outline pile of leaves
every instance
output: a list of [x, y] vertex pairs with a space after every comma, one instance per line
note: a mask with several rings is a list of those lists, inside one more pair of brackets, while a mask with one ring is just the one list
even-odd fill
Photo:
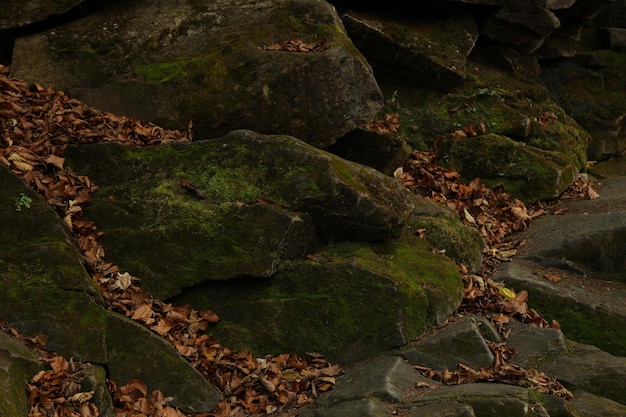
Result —
[[[0, 161], [41, 194], [63, 219], [66, 226], [74, 235], [81, 254], [90, 273], [99, 286], [110, 309], [140, 322], [166, 339], [225, 395], [213, 414], [206, 415], [217, 417], [262, 415], [279, 410], [285, 412], [311, 401], [321, 392], [331, 389], [342, 369], [314, 353], [305, 358], [290, 354], [254, 358], [249, 351], [237, 352], [225, 347], [204, 331], [219, 319], [215, 312], [195, 310], [188, 305], [176, 306], [150, 297], [140, 286], [140, 279], [121, 272], [116, 264], [105, 260], [105, 251], [98, 241], [102, 234], [83, 213], [83, 206], [89, 203], [97, 187], [89, 178], [64, 168], [64, 151], [70, 143], [89, 143], [116, 141], [139, 146], [150, 146], [191, 140], [191, 121], [186, 132], [166, 129], [128, 117], [122, 117], [90, 107], [55, 89], [8, 78], [9, 69], [0, 65]], [[95, 416], [90, 401], [83, 396], [81, 402], [69, 401], [71, 391], [53, 390], [51, 380], [62, 386], [74, 383], [76, 369], [56, 366], [49, 377], [33, 378], [31, 392], [42, 393], [31, 396], [32, 402], [38, 404], [32, 411], [33, 416], [43, 413], [49, 415]], [[117, 399], [116, 413], [126, 416], [152, 415], [157, 416], [183, 415], [180, 411], [168, 408], [158, 392], [148, 393], [145, 389], [125, 388], [116, 389], [114, 381], [110, 381], [112, 396]], [[48, 399], [64, 405], [53, 413]], [[61, 360], [45, 359], [57, 365]]]

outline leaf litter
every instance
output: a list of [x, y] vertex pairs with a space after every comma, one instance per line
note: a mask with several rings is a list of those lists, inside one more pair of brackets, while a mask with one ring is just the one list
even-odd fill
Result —
[[[205, 332], [219, 317], [213, 311], [198, 311], [187, 305], [173, 305], [150, 297], [140, 286], [140, 279], [120, 270], [116, 264], [105, 260], [105, 251], [98, 241], [103, 234], [83, 213], [82, 207], [91, 201], [90, 195], [99, 188], [89, 178], [64, 167], [64, 151], [70, 143], [81, 144], [114, 141], [140, 146], [151, 146], [192, 140], [192, 124], [190, 120], [186, 131], [170, 130], [132, 118], [119, 116], [90, 107], [60, 91], [8, 77], [10, 68], [0, 65], [0, 161], [43, 196], [73, 234], [89, 272], [98, 284], [109, 308], [141, 323], [167, 340], [224, 395], [212, 413], [195, 414], [202, 417], [229, 417], [267, 415], [297, 416], [297, 408], [312, 401], [322, 392], [332, 389], [342, 369], [314, 352], [303, 357], [288, 353], [255, 358], [249, 351], [233, 351]], [[476, 179], [464, 184], [458, 172], [437, 166], [434, 153], [415, 151], [393, 175], [413, 192], [456, 210], [464, 223], [479, 230], [487, 245], [482, 270], [471, 276], [463, 265], [459, 265], [465, 287], [465, 296], [457, 314], [479, 314], [491, 318], [506, 336], [505, 324], [512, 318], [543, 327], [559, 327], [557, 322], [547, 323], [540, 314], [527, 306], [527, 292], [508, 294], [488, 276], [500, 262], [509, 260], [519, 243], [505, 243], [504, 237], [528, 227], [533, 218], [545, 214], [549, 209], [539, 204], [529, 209], [499, 186], [489, 189]], [[92, 365], [71, 361], [45, 349], [46, 336], [24, 337], [0, 319], [0, 329], [17, 338], [40, 354], [50, 369], [36, 374], [28, 385], [31, 416], [96, 416], [100, 413], [92, 400], [93, 393], [79, 388], [86, 369]], [[516, 367], [506, 362], [512, 353], [502, 344], [491, 344], [497, 364], [492, 369], [476, 371], [461, 364], [456, 370], [440, 372], [416, 366], [422, 374], [447, 383], [490, 381], [531, 386], [535, 389], [567, 397], [572, 395], [556, 381], [535, 370]], [[185, 416], [181, 411], [169, 405], [170, 399], [158, 390], [150, 392], [142, 381], [132, 380], [120, 387], [109, 379], [108, 385], [117, 416]], [[370, 123], [365, 128], [394, 133], [400, 121], [397, 115], [387, 115], [384, 120]], [[576, 182], [566, 195], [594, 199], [597, 195], [586, 182]], [[266, 49], [316, 51], [319, 46], [296, 43]], [[180, 184], [198, 198], [205, 197], [192, 183]], [[421, 229], [414, 232], [423, 237], [427, 230]]]

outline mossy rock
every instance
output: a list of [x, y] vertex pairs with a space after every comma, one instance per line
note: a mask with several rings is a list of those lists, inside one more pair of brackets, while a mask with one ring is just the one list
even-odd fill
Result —
[[[17, 40], [11, 67], [12, 76], [44, 85], [51, 85], [88, 104], [113, 113], [147, 120], [164, 127], [185, 130], [192, 119], [195, 138], [202, 139], [218, 137], [232, 130], [245, 128], [262, 132], [292, 134], [318, 147], [327, 147], [344, 134], [369, 121], [382, 106], [383, 97], [365, 59], [350, 41], [333, 7], [325, 2], [310, 0], [296, 2], [284, 0], [261, 3], [255, 0], [170, 2], [157, 0], [140, 2], [119, 2], [98, 13], [53, 29]], [[265, 48], [295, 39], [329, 47], [315, 52], [298, 53]]]
[[618, 154], [626, 149], [626, 140], [624, 116], [626, 103], [626, 54], [608, 50], [602, 50], [582, 55], [575, 59], [544, 65], [540, 81], [546, 85], [551, 95], [568, 113], [572, 117], [591, 134], [592, 138], [589, 144], [588, 157], [593, 160], [603, 160]]
[[458, 263], [464, 264], [470, 272], [477, 272], [482, 265], [483, 253], [485, 246], [484, 240], [477, 229], [466, 226], [461, 222], [457, 213], [437, 203], [424, 199], [413, 199], [416, 209], [407, 224], [410, 233], [414, 233], [419, 229], [425, 229], [424, 239], [433, 246]]
[[163, 338], [140, 324], [120, 315], [109, 312], [107, 316], [107, 337], [109, 353], [108, 363], [109, 377], [119, 386], [123, 385], [133, 379], [138, 379], [146, 383], [149, 392], [159, 389], [166, 397], [173, 397], [172, 404], [189, 413], [199, 413], [212, 411], [220, 400], [222, 395], [171, 345]]
[[504, 184], [505, 191], [509, 192], [519, 199], [529, 203], [558, 197], [575, 179], [578, 173], [578, 166], [561, 153], [553, 151], [547, 151], [518, 142], [504, 136], [493, 134], [487, 134], [464, 139], [447, 138], [440, 145], [438, 149], [438, 160], [443, 164], [454, 168], [459, 171], [466, 181], [479, 178], [492, 187], [500, 183]]
[[323, 248], [305, 261], [293, 261], [269, 280], [246, 279], [207, 283], [185, 291], [172, 301], [190, 303], [198, 309], [210, 308], [220, 315], [221, 321], [208, 331], [228, 346], [240, 349], [251, 349], [256, 356], [271, 353], [316, 351], [335, 361], [351, 363], [400, 346], [421, 333], [426, 327], [442, 320], [457, 308], [462, 298], [462, 283], [456, 267], [449, 258], [432, 253], [428, 244], [417, 237], [407, 236], [398, 241], [385, 244], [334, 243]]
[[[194, 285], [208, 279], [227, 279], [239, 276], [268, 277], [278, 270], [284, 261], [298, 258], [318, 247], [318, 238], [324, 240], [382, 240], [398, 237], [413, 207], [408, 191], [396, 180], [367, 167], [347, 161], [288, 136], [266, 136], [247, 131], [235, 131], [220, 139], [148, 148], [138, 148], [112, 143], [70, 147], [66, 153], [67, 165], [94, 181], [100, 187], [86, 213], [106, 234], [101, 240], [109, 259], [142, 279], [144, 288], [157, 297], [172, 297], [182, 288]], [[182, 179], [191, 181], [206, 198], [199, 199], [180, 185]]]
[[35, 374], [44, 368], [44, 366], [33, 352], [21, 344], [15, 339], [2, 331], [0, 331], [0, 390], [3, 394], [0, 397], [0, 415], [5, 416], [24, 416], [28, 415], [29, 409], [29, 403], [27, 393], [25, 389], [27, 384]]
[[39, 195], [5, 167], [0, 166], [0, 215], [5, 221], [0, 234], [0, 316], [25, 336], [48, 335], [48, 348], [62, 355], [80, 360], [104, 363], [106, 359], [103, 299], [96, 284], [86, 271], [70, 234], [65, 229], [61, 220]]

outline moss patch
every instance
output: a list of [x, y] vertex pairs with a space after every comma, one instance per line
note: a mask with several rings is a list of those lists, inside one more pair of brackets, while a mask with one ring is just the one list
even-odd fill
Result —
[[400, 345], [407, 339], [413, 338], [443, 315], [448, 314], [456, 308], [462, 297], [462, 284], [456, 266], [447, 258], [432, 254], [424, 241], [408, 236], [404, 241], [382, 245], [368, 245], [353, 243], [335, 243], [323, 248], [308, 261], [293, 261], [269, 280], [239, 280], [219, 283], [203, 284], [176, 297], [172, 302], [189, 302], [197, 308], [210, 308], [217, 312], [223, 320], [209, 331], [225, 344], [240, 349], [251, 349], [257, 356], [269, 353], [318, 351], [328, 357], [345, 363], [359, 360]]

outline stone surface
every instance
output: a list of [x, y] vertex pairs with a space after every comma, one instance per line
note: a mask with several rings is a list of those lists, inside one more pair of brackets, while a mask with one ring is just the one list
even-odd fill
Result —
[[[145, 0], [131, 3], [119, 2], [98, 13], [39, 34], [17, 40], [11, 66], [13, 76], [65, 91], [75, 98], [104, 110], [153, 122], [167, 128], [186, 129], [191, 118], [196, 138], [205, 139], [222, 136], [230, 130], [246, 128], [262, 132], [294, 135], [318, 147], [330, 146], [337, 138], [371, 119], [382, 104], [382, 96], [368, 64], [352, 44], [332, 6], [321, 0], [259, 2], [255, 0], [226, 0], [207, 2], [174, 2], [163, 0]], [[306, 53], [264, 49], [294, 39], [309, 43], [326, 44], [330, 49]]]
[[107, 364], [109, 376], [118, 386], [122, 386], [132, 379], [138, 379], [146, 383], [149, 393], [156, 389], [160, 390], [166, 397], [173, 397], [172, 404], [188, 413], [208, 412], [214, 409], [222, 396], [200, 373], [165, 340], [157, 334], [150, 331], [137, 322], [110, 312], [107, 315], [107, 337], [108, 359]]
[[24, 26], [42, 21], [54, 15], [60, 15], [79, 5], [84, 0], [62, 0], [58, 1], [38, 0], [31, 1], [13, 0], [3, 1], [2, 8], [0, 12], [0, 30], [9, 29], [16, 29]]
[[494, 363], [494, 358], [484, 339], [479, 326], [482, 321], [467, 317], [446, 326], [424, 340], [406, 345], [412, 347], [401, 354], [412, 364], [426, 366], [435, 370], [456, 369], [459, 364], [464, 365], [476, 370], [483, 368], [490, 368]]
[[[100, 187], [88, 212], [100, 229], [111, 234], [101, 239], [105, 249], [122, 268], [142, 278], [146, 290], [159, 297], [173, 296], [183, 288], [208, 280], [217, 280], [243, 276], [267, 277], [276, 272], [282, 262], [314, 252], [318, 234], [322, 240], [356, 240], [377, 241], [398, 237], [413, 207], [409, 194], [399, 182], [370, 168], [350, 162], [312, 147], [297, 139], [285, 136], [266, 136], [247, 131], [236, 131], [220, 139], [146, 149], [139, 149], [107, 144], [71, 148], [66, 154], [68, 165], [90, 177]], [[183, 178], [191, 181], [207, 198], [199, 200], [178, 185]]]
[[372, 64], [377, 80], [384, 82], [391, 78], [395, 82], [401, 82], [412, 85], [445, 90], [459, 86], [465, 80], [465, 60], [474, 46], [477, 36], [477, 30], [474, 22], [469, 14], [460, 14], [452, 19], [434, 20], [427, 19], [419, 20], [386, 19], [380, 15], [350, 12], [341, 17], [353, 42]]
[[24, 388], [34, 375], [44, 368], [43, 364], [39, 361], [37, 356], [31, 351], [4, 332], [0, 331], [0, 390], [2, 393], [2, 400], [0, 400], [0, 415], [9, 417], [12, 416], [27, 416], [29, 409], [29, 405], [27, 393]]
[[48, 335], [48, 348], [63, 355], [85, 361], [106, 362], [105, 319], [102, 297], [97, 287], [83, 266], [72, 237], [54, 211], [46, 204], [45, 200], [5, 167], [0, 165], [0, 217], [4, 219], [0, 244], [0, 317], [24, 335], [32, 337], [42, 334]]
[[312, 254], [308, 261], [291, 261], [270, 279], [262, 280], [252, 278], [222, 282], [211, 282], [190, 288], [171, 301], [177, 303], [188, 303], [201, 310], [209, 308], [219, 313], [221, 321], [212, 328], [212, 334], [225, 344], [239, 350], [249, 349], [259, 356], [288, 351], [303, 354], [312, 350], [320, 353], [331, 360], [346, 364], [365, 359], [400, 346], [416, 336], [429, 325], [441, 321], [457, 308], [462, 296], [462, 284], [455, 265], [446, 258], [431, 253], [424, 241], [411, 235], [397, 241], [385, 244], [333, 243]]

